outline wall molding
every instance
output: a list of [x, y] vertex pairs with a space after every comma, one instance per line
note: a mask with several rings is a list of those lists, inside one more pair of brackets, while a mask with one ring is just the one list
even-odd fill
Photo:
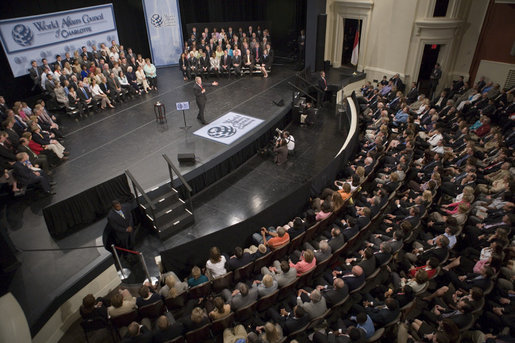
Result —
[[375, 73], [379, 73], [388, 77], [391, 77], [395, 75], [395, 74], [399, 74], [400, 78], [404, 80], [403, 81], [405, 84], [407, 82], [404, 82], [405, 78], [409, 76], [409, 75], [395, 71], [382, 68], [369, 66], [365, 66], [364, 71], [366, 73], [371, 72]]

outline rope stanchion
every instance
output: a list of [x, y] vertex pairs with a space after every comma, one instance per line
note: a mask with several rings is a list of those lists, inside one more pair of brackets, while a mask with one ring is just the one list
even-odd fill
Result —
[[[130, 254], [139, 255], [141, 263], [143, 266], [144, 271], [145, 269], [145, 274], [149, 282], [151, 282], [151, 279], [150, 274], [148, 271], [147, 264], [145, 261], [145, 257], [144, 259], [143, 254], [141, 251], [137, 251], [123, 248], [122, 247], [118, 247], [113, 244], [112, 246], [114, 249], [112, 250], [117, 250], [124, 251]], [[118, 253], [115, 252], [115, 256], [118, 256]], [[117, 263], [121, 263], [120, 262], [119, 258]], [[121, 268], [121, 264], [120, 264], [120, 268]], [[122, 275], [123, 277], [123, 273], [122, 271]]]
[[[147, 265], [144, 259], [143, 253], [136, 251], [120, 247], [114, 246], [114, 243], [112, 246], [115, 256], [120, 268], [122, 280], [128, 277], [129, 276], [125, 277], [124, 272], [119, 259], [118, 254], [116, 251], [117, 250], [123, 251], [131, 254], [138, 255], [139, 255], [140, 259], [140, 261], [144, 269], [147, 278], [151, 283], [151, 277], [149, 273]], [[130, 275], [130, 270], [126, 269], [129, 273]]]
[[141, 254], [140, 252], [119, 247], [113, 245], [111, 246], [115, 248], [115, 249], [130, 253], [138, 255]]
[[113, 253], [115, 257], [115, 261], [117, 262], [119, 269], [118, 273], [119, 273], [120, 278], [122, 281], [126, 279], [130, 276], [131, 272], [128, 268], [123, 268], [119, 256], [117, 252], [117, 249], [124, 251], [131, 252], [129, 253], [134, 253], [136, 252], [130, 250], [118, 247], [116, 247], [113, 243], [111, 246]]

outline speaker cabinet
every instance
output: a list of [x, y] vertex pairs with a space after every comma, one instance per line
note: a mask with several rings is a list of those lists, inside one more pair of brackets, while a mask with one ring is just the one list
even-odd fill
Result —
[[193, 153], [179, 153], [177, 156], [177, 158], [180, 164], [194, 164], [195, 162], [195, 154]]
[[316, 50], [315, 65], [316, 71], [324, 70], [324, 62], [325, 40], [326, 34], [327, 14], [319, 14], [317, 20], [317, 29]]

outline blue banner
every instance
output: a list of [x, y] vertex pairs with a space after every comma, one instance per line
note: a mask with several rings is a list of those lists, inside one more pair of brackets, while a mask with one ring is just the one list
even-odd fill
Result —
[[108, 4], [40, 15], [2, 20], [0, 20], [0, 37], [12, 71], [15, 77], [27, 74], [31, 59], [37, 60], [39, 65], [41, 58], [47, 58], [50, 63], [54, 61], [55, 55], [68, 52], [72, 55], [75, 50], [79, 50], [83, 46], [87, 46], [89, 51], [92, 45], [99, 47], [100, 43], [106, 43], [109, 47], [112, 40], [119, 42], [112, 4]]
[[177, 0], [143, 0], [143, 4], [150, 46], [154, 65], [159, 66], [174, 65], [178, 63], [182, 50], [183, 45], [182, 40], [181, 25], [178, 5]]

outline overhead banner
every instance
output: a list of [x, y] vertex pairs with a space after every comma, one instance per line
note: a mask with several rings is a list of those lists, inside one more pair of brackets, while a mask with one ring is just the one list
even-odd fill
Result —
[[231, 144], [253, 130], [263, 122], [263, 120], [249, 116], [233, 112], [229, 112], [221, 117], [197, 130], [193, 134], [224, 144]]
[[143, 0], [144, 9], [148, 35], [154, 65], [158, 66], [177, 65], [182, 51], [182, 35], [180, 17], [178, 4], [176, 0]]
[[112, 3], [110, 4], [34, 16], [0, 20], [0, 36], [3, 47], [9, 61], [11, 69], [15, 77], [27, 74], [30, 67], [30, 60], [36, 60], [40, 64], [42, 58], [46, 58], [50, 64], [55, 60], [55, 55], [59, 54], [63, 56], [68, 51], [73, 57], [73, 52], [84, 46], [88, 46], [88, 51], [93, 44], [99, 46], [101, 42], [109, 46], [112, 39], [119, 43]]

